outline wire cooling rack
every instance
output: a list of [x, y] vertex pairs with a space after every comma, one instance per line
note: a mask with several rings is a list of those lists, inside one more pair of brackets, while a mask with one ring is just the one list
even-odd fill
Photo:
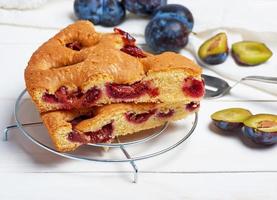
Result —
[[112, 148], [116, 148], [121, 150], [123, 158], [108, 158], [94, 157], [90, 157], [83, 155], [79, 155], [74, 152], [64, 153], [56, 151], [53, 147], [38, 139], [31, 134], [27, 127], [38, 125], [39, 126], [43, 126], [43, 122], [23, 123], [19, 113], [20, 109], [21, 109], [23, 97], [26, 96], [26, 89], [21, 92], [21, 93], [18, 97], [15, 104], [14, 110], [15, 124], [7, 126], [4, 131], [4, 141], [8, 141], [8, 136], [10, 129], [17, 128], [25, 136], [32, 142], [42, 148], [54, 154], [67, 158], [76, 160], [87, 161], [103, 162], [114, 163], [120, 163], [125, 162], [130, 163], [133, 169], [133, 176], [134, 174], [133, 182], [136, 183], [138, 179], [138, 169], [135, 161], [151, 158], [165, 153], [175, 148], [182, 143], [192, 134], [196, 127], [198, 121], [198, 117], [197, 113], [195, 113], [192, 125], [189, 129], [185, 130], [181, 138], [173, 143], [154, 151], [150, 153], [144, 153], [141, 155], [132, 155], [127, 151], [127, 147], [135, 145], [140, 145], [155, 139], [162, 135], [168, 127], [168, 123], [166, 123], [162, 126], [155, 129], [151, 129], [150, 133], [145, 136], [141, 138], [135, 139], [125, 142], [120, 142], [121, 138], [117, 137], [114, 143], [108, 144], [101, 143], [97, 144], [87, 144], [87, 146], [97, 147]]

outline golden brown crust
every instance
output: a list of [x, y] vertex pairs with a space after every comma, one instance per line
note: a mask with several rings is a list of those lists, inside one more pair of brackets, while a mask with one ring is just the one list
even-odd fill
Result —
[[56, 149], [61, 152], [72, 151], [70, 150], [75, 149], [81, 144], [71, 142], [63, 139], [63, 135], [70, 133], [72, 131], [72, 127], [70, 123], [67, 122], [81, 114], [77, 111], [72, 111], [70, 112], [51, 112], [43, 114], [41, 116], [44, 124], [48, 130], [49, 135]]
[[197, 76], [202, 73], [202, 69], [195, 63], [191, 60], [179, 54], [172, 52], [166, 52], [159, 55], [151, 56], [141, 59], [141, 61], [145, 68], [145, 71], [150, 72], [148, 71], [153, 72], [169, 70], [176, 69], [185, 69], [187, 73], [191, 75], [192, 76]]
[[[155, 56], [151, 56], [148, 52], [148, 57], [140, 60], [121, 51], [123, 43], [120, 35], [114, 33], [108, 34], [102, 34], [95, 32], [93, 25], [87, 21], [78, 21], [64, 29], [40, 47], [32, 56], [25, 71], [25, 79], [28, 88], [35, 88], [40, 87], [45, 88], [49, 88], [53, 87], [57, 89], [61, 85], [70, 82], [78, 86], [92, 76], [99, 73], [105, 73], [111, 75], [116, 83], [132, 83], [141, 79], [148, 70], [155, 71], [176, 68], [182, 68], [190, 71], [197, 75], [201, 74], [201, 68], [190, 60], [176, 53], [168, 52]], [[79, 41], [83, 47], [80, 51], [75, 51], [65, 46], [69, 43]]]
[[[39, 88], [45, 88], [51, 92], [63, 85], [72, 84], [79, 88], [83, 83], [87, 81], [92, 77], [98, 74], [105, 74], [112, 77], [113, 81], [119, 83], [131, 83], [140, 80], [144, 75], [143, 66], [138, 59], [127, 54], [119, 50], [123, 45], [123, 43], [120, 35], [114, 33], [110, 34], [102, 34], [96, 33], [92, 24], [86, 21], [79, 21], [74, 24], [67, 27], [39, 48], [32, 56], [25, 71], [25, 79], [28, 90]], [[83, 47], [79, 52], [66, 47], [66, 44], [76, 41], [81, 43]]]
[[[53, 94], [62, 86], [66, 86], [70, 90], [75, 90], [80, 89], [83, 91], [87, 90], [89, 86], [95, 85], [101, 81], [102, 86], [104, 82], [109, 82], [121, 84], [131, 84], [148, 78], [148, 74], [153, 72], [170, 71], [177, 69], [181, 69], [185, 71], [187, 75], [195, 76], [199, 78], [201, 73], [201, 68], [190, 60], [176, 53], [168, 52], [155, 56], [148, 53], [146, 58], [140, 59], [132, 56], [120, 50], [124, 45], [121, 35], [115, 33], [105, 34], [96, 32], [91, 22], [87, 21], [79, 21], [67, 27], [41, 46], [32, 56], [25, 71], [25, 80], [27, 89], [29, 93], [41, 112], [58, 109], [58, 106], [42, 101], [42, 95], [46, 92]], [[82, 47], [80, 51], [75, 51], [65, 46], [73, 42], [79, 42]], [[158, 102], [158, 98], [150, 101], [145, 99], [148, 102]], [[137, 102], [142, 102], [142, 99]]]

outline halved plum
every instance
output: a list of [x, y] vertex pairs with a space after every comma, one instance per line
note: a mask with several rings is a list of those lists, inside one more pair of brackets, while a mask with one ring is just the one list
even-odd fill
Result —
[[212, 114], [211, 117], [215, 126], [216, 126], [221, 129], [224, 130], [230, 131], [238, 129], [243, 127], [243, 122], [253, 115], [252, 114], [249, 110], [248, 110], [241, 108], [228, 108], [230, 109], [226, 109], [218, 111]]
[[244, 135], [249, 138], [256, 143], [266, 145], [271, 145], [277, 143], [277, 115], [267, 114], [258, 114], [252, 116], [245, 121], [244, 122]]
[[209, 39], [203, 43], [200, 47], [198, 51], [198, 55], [202, 61], [203, 60], [205, 63], [209, 64], [214, 65], [223, 63], [227, 58], [228, 54], [228, 50], [227, 37], [226, 33], [218, 33], [218, 34]]
[[273, 53], [272, 52], [264, 43], [249, 41], [242, 41], [240, 42], [234, 43], [232, 46], [232, 55], [234, 59], [238, 64], [248, 66], [253, 66], [261, 64], [265, 62], [271, 57]]

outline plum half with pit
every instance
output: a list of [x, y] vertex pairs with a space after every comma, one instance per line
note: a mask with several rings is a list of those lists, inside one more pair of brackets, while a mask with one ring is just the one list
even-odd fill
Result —
[[252, 114], [249, 110], [241, 108], [229, 108], [227, 109], [221, 110], [216, 112], [211, 115], [214, 125], [221, 129], [226, 131], [230, 131], [242, 128], [243, 126], [243, 122], [253, 115]]
[[253, 66], [261, 64], [269, 60], [273, 53], [272, 52], [264, 43], [249, 41], [242, 41], [240, 42], [234, 43], [232, 46], [232, 55], [237, 64], [247, 66]]
[[206, 63], [212, 65], [220, 64], [224, 62], [227, 58], [228, 54], [228, 48], [227, 37], [226, 33], [222, 33], [224, 32], [220, 33], [219, 33], [206, 41], [201, 45], [198, 51], [198, 55], [201, 60]]
[[244, 135], [249, 138], [256, 143], [265, 145], [269, 145], [276, 144], [277, 142], [277, 115], [267, 114], [258, 114], [252, 116], [245, 121], [244, 122]]

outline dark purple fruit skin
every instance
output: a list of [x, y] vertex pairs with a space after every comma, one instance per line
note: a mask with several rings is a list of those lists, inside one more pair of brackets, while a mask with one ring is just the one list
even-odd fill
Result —
[[116, 0], [75, 0], [74, 3], [74, 12], [78, 19], [82, 19], [89, 20], [96, 25], [101, 25], [110, 27], [111, 26], [115, 26], [121, 23], [125, 17], [125, 9], [122, 3]]
[[239, 129], [243, 127], [243, 123], [227, 122], [223, 121], [213, 120], [214, 125], [219, 128], [225, 131], [231, 131]]
[[277, 143], [277, 132], [273, 132], [271, 133], [267, 132], [263, 132], [256, 130], [253, 128], [246, 126], [244, 126], [244, 130], [243, 132], [244, 136], [248, 137], [249, 138], [254, 142], [258, 144], [267, 145], [272, 145]]
[[224, 53], [223, 53], [215, 55], [208, 56], [205, 58], [203, 58], [203, 61], [208, 64], [214, 65], [224, 63], [228, 56], [228, 53], [226, 52]]
[[184, 6], [177, 4], [168, 4], [158, 8], [154, 13], [153, 16], [153, 18], [157, 18], [166, 17], [175, 18], [181, 21], [187, 26], [190, 31], [193, 29], [194, 23], [194, 19], [192, 14], [189, 9]]
[[145, 30], [145, 39], [147, 44], [151, 49], [153, 51], [156, 53], [161, 53], [167, 51], [179, 52], [181, 49], [185, 47], [188, 42], [188, 36], [190, 32], [190, 31], [186, 25], [181, 21], [175, 18], [166, 17], [163, 17], [159, 18], [153, 18], [147, 26]]
[[151, 15], [158, 7], [162, 6], [167, 4], [167, 0], [125, 0], [124, 3], [126, 9], [131, 12], [138, 15], [143, 16]]

